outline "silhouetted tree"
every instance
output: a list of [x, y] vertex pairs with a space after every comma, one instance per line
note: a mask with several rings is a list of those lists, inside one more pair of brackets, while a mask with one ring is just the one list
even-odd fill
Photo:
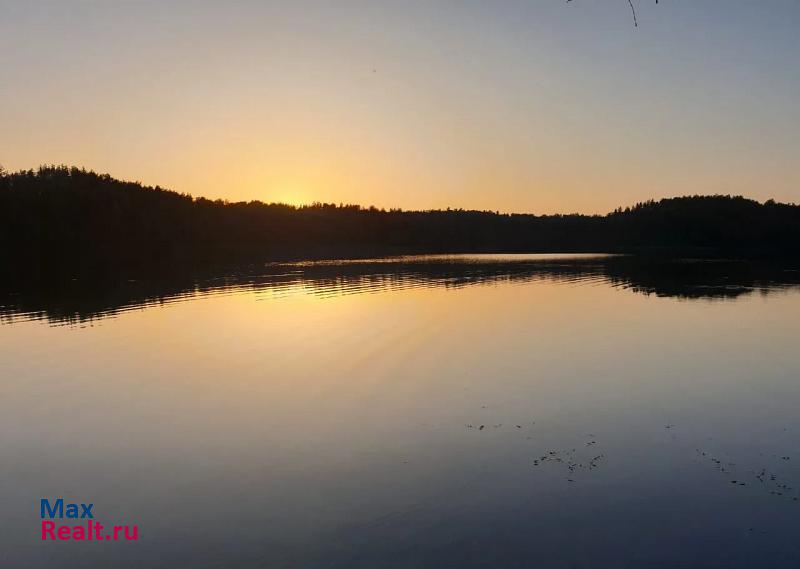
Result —
[[129, 182], [77, 168], [47, 166], [0, 176], [0, 232], [2, 271], [8, 276], [86, 275], [109, 271], [137, 274], [290, 258], [353, 257], [395, 254], [462, 252], [629, 252], [721, 256], [800, 256], [800, 207], [770, 200], [763, 204], [739, 196], [695, 196], [643, 202], [605, 215], [557, 215], [503, 214], [489, 211], [455, 210], [406, 211], [321, 203], [299, 207], [276, 203], [214, 201]]

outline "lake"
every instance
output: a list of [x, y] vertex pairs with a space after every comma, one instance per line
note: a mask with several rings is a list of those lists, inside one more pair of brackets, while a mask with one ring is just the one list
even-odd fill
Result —
[[[0, 298], [0, 495], [3, 501], [0, 566], [12, 568], [274, 568], [703, 568], [798, 567], [800, 556], [800, 273], [793, 267], [726, 261], [646, 261], [624, 257], [581, 255], [477, 255], [277, 264], [204, 278], [91, 283], [73, 282], [51, 287], [10, 290]], [[102, 543], [41, 541], [40, 498], [62, 498], [69, 502], [92, 502], [97, 522], [137, 524], [140, 540]]]

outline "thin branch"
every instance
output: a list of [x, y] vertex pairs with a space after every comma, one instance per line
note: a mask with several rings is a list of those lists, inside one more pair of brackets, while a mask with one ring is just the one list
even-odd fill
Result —
[[635, 27], [638, 27], [638, 24], [636, 11], [633, 3], [632, 0], [628, 0], [630, 7], [632, 11], [634, 23]]
[[[638, 21], [636, 9], [633, 0], [628, 0], [628, 2], [632, 12], [633, 18], [634, 23], [635, 27], [638, 27]], [[659, 4], [659, 0], [655, 0], [655, 4]], [[570, 2], [573, 0], [566, 0], [566, 2]]]

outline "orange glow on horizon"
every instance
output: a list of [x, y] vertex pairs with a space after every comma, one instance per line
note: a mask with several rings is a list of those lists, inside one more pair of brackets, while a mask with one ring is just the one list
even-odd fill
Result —
[[[301, 203], [323, 202], [418, 210], [452, 208], [535, 213], [604, 213], [648, 199], [694, 194], [729, 194], [788, 202], [800, 202], [800, 171], [797, 167], [800, 77], [794, 72], [798, 41], [793, 16], [800, 8], [765, 9], [743, 3], [711, 18], [700, 2], [660, 10], [640, 29], [602, 3], [583, 6], [580, 17], [561, 3], [456, 3], [444, 9], [429, 3], [375, 3], [369, 11], [341, 3], [263, 2], [223, 6], [209, 2], [191, 13], [164, 2], [158, 18], [138, 3], [42, 7], [22, 2], [0, 21], [0, 40], [8, 47], [3, 76], [10, 88], [0, 90], [0, 159], [7, 170], [35, 168], [41, 164], [68, 164], [213, 200]], [[748, 33], [731, 34], [733, 14], [748, 24]]]

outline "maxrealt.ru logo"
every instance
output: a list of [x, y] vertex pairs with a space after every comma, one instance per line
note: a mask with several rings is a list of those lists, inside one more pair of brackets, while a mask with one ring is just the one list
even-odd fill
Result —
[[[53, 502], [43, 497], [40, 502], [40, 517], [42, 518], [41, 535], [41, 540], [70, 541], [100, 541], [124, 539], [130, 541], [138, 541], [138, 525], [119, 525], [109, 526], [108, 531], [104, 525], [94, 520], [94, 503], [65, 503], [63, 498], [58, 498]], [[76, 523], [65, 522], [58, 523], [53, 519], [64, 520], [86, 520]]]

